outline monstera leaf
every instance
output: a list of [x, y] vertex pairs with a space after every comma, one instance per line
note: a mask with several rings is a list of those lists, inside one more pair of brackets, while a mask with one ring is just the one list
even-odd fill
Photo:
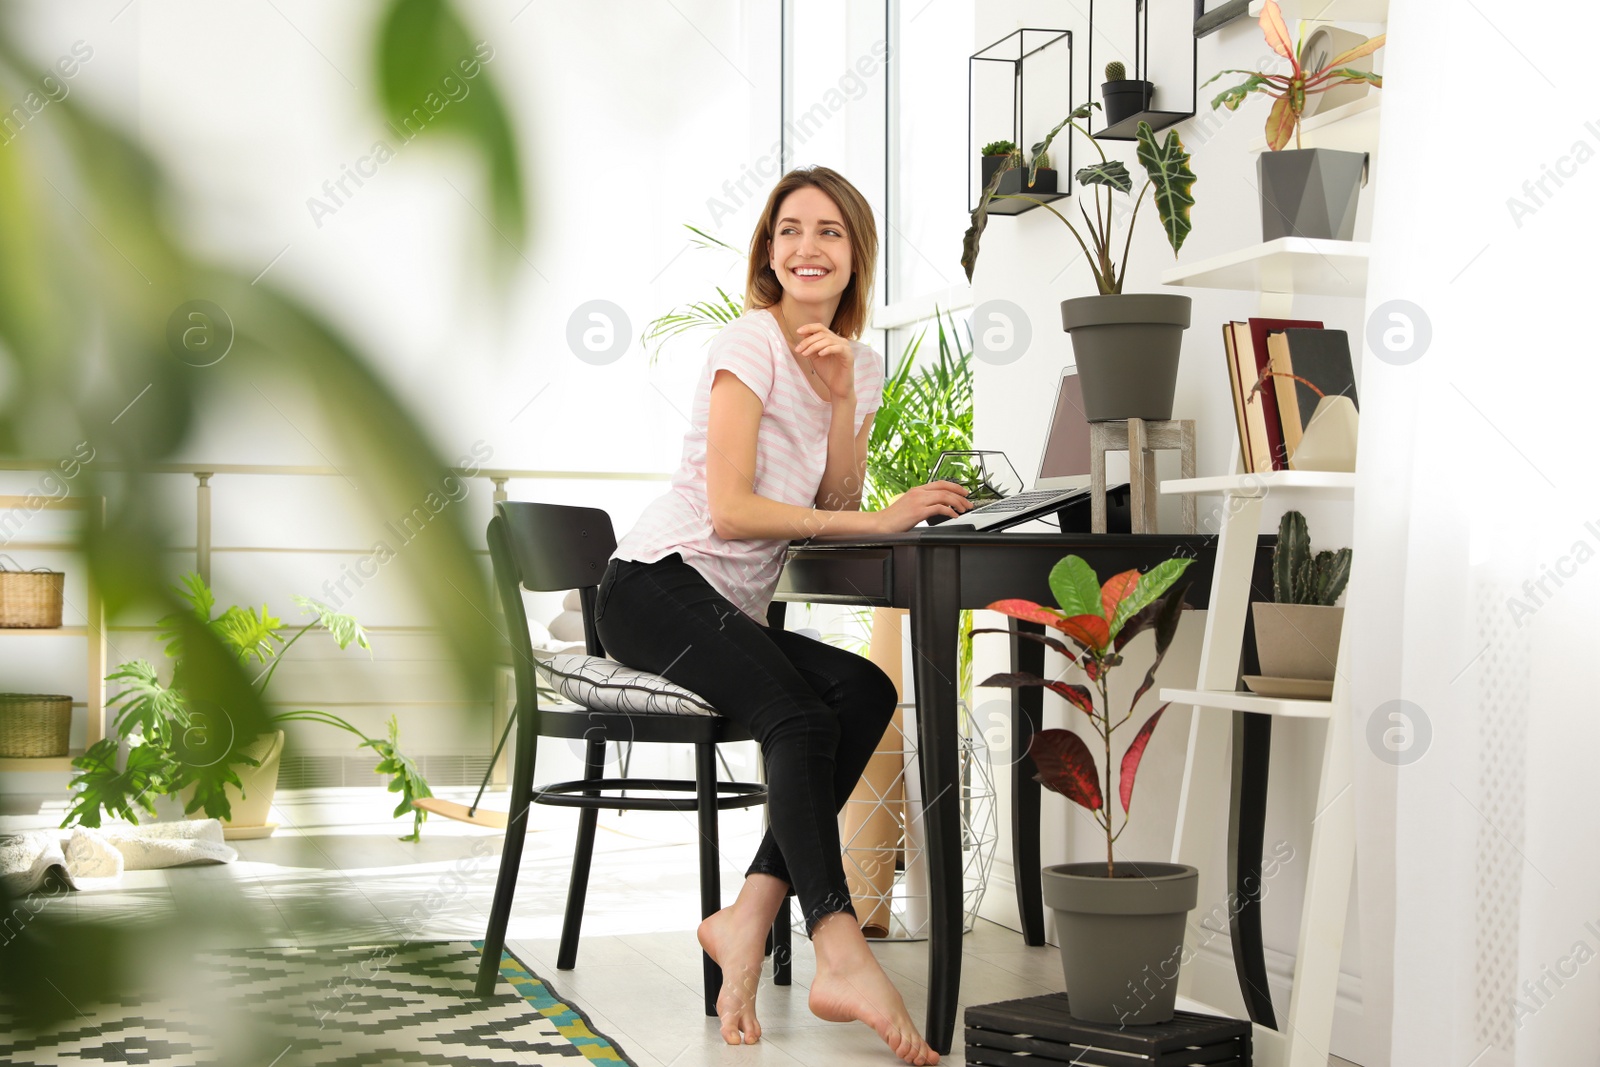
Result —
[[1190, 166], [1191, 156], [1185, 149], [1175, 129], [1169, 130], [1164, 141], [1158, 142], [1149, 124], [1141, 121], [1137, 131], [1139, 161], [1145, 168], [1154, 189], [1155, 201], [1164, 230], [1176, 256], [1192, 227], [1190, 211], [1195, 202], [1191, 191], [1196, 177]]

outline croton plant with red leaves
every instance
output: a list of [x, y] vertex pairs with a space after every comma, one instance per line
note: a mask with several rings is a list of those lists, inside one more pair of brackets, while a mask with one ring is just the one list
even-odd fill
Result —
[[[1090, 746], [1073, 730], [1043, 729], [1033, 736], [1028, 753], [1038, 769], [1036, 781], [1087, 809], [1106, 833], [1107, 877], [1116, 876], [1112, 847], [1129, 822], [1136, 773], [1154, 730], [1168, 705], [1161, 705], [1142, 723], [1122, 757], [1115, 787], [1125, 815], [1117, 828], [1107, 798], [1112, 794], [1112, 735], [1132, 719], [1141, 699], [1153, 686], [1156, 672], [1175, 635], [1190, 581], [1178, 582], [1193, 559], [1170, 559], [1143, 573], [1133, 569], [1114, 575], [1102, 585], [1086, 560], [1070, 554], [1052, 569], [1049, 580], [1057, 609], [1017, 598], [989, 603], [988, 609], [1058, 631], [1066, 640], [1044, 634], [1018, 633], [1054, 649], [1083, 671], [1094, 688], [1024, 673], [996, 673], [980, 685], [1012, 688], [1041, 686], [1059, 695], [1087, 716], [1105, 752], [1104, 788]], [[1122, 651], [1134, 636], [1153, 629], [1156, 655], [1124, 715], [1112, 716], [1108, 677], [1123, 661]], [[982, 627], [969, 633], [1004, 633], [1011, 631]]]

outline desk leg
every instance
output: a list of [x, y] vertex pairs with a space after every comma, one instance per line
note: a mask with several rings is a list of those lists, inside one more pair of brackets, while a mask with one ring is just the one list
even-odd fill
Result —
[[[1041, 785], [1033, 778], [1037, 770], [1028, 753], [1030, 742], [1042, 719], [1043, 689], [1036, 687], [1011, 689], [1012, 717], [1012, 748], [1010, 765], [1013, 863], [1017, 902], [1025, 944], [1038, 947], [1045, 943], [1042, 896], [1040, 845]], [[1043, 625], [1009, 619], [1011, 632], [1010, 643], [1011, 671], [1043, 676], [1044, 671], [1044, 644], [1018, 636], [1022, 634], [1044, 634]]]
[[957, 644], [959, 623], [960, 555], [957, 548], [925, 546], [917, 554], [910, 610], [914, 664], [919, 754], [924, 796], [923, 819], [930, 892], [928, 1007], [924, 1035], [931, 1046], [944, 1055], [952, 1045], [961, 970], [963, 909], [960, 827], [961, 821], [956, 710], [958, 670]]

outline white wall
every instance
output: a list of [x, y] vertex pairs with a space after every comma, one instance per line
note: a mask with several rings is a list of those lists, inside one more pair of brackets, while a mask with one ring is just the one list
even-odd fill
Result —
[[[1018, 217], [990, 219], [973, 283], [975, 309], [991, 298], [1020, 304], [1032, 323], [1032, 345], [1019, 361], [1003, 366], [977, 365], [977, 435], [982, 447], [1004, 449], [1023, 470], [1035, 469], [1047, 418], [1040, 398], [1049, 396], [1060, 368], [1072, 362], [1071, 342], [1060, 328], [1059, 301], [1095, 293], [1092, 277], [1064, 226], [1042, 209]], [[1268, 104], [1257, 99], [1234, 113], [1209, 111], [1216, 85], [1202, 91], [1198, 116], [1176, 127], [1194, 158], [1194, 227], [1179, 260], [1190, 264], [1261, 240], [1254, 162]], [[1287, 974], [1295, 948], [1321, 745], [1320, 725], [1280, 722], [1275, 725], [1266, 847], [1284, 843], [1297, 855], [1269, 885], [1263, 929], [1280, 1017], [1287, 1007]], [[1228, 473], [1237, 446], [1220, 334], [1222, 322], [1263, 314], [1258, 298], [1248, 293], [1185, 289], [1194, 298], [1192, 327], [1185, 334], [1173, 417], [1197, 420], [1199, 474]], [[1166, 858], [1170, 852], [1177, 790], [1188, 727], [1188, 711], [1174, 707], [1163, 720], [1141, 768], [1135, 821], [1118, 850], [1129, 857]], [[1188, 108], [1188, 2], [1154, 0], [1153, 78], [1158, 84], [1157, 107]], [[1027, 0], [1004, 0], [978, 8], [974, 51], [1023, 26], [1076, 29], [1080, 49], [1088, 26], [1070, 7]], [[1046, 864], [1104, 854], [1096, 826], [1060, 798], [1046, 794], [1042, 855]], [[1225, 68], [1249, 68], [1271, 61], [1254, 20], [1246, 18], [1199, 42], [1199, 81]], [[1358, 927], [1352, 925], [1346, 939], [1345, 980], [1333, 1051], [1364, 1063], [1375, 1062], [1359, 1017]], [[1161, 292], [1160, 275], [1175, 262], [1147, 203], [1134, 239], [1125, 292]], [[1363, 325], [1360, 300], [1298, 298], [1291, 313], [1349, 331], [1356, 345]], [[1186, 618], [1162, 672], [1165, 685], [1193, 682], [1204, 616], [1196, 612]], [[1218, 1006], [1242, 1012], [1226, 937], [1219, 936], [1197, 963], [1215, 979]], [[1304, 507], [1318, 548], [1349, 544], [1349, 509]], [[1096, 25], [1095, 62], [1123, 58], [1131, 71], [1131, 19]], [[1198, 917], [1228, 898], [1221, 852], [1203, 871]], [[1014, 917], [1010, 883], [1000, 880], [992, 890], [984, 910]], [[1004, 642], [998, 641], [980, 654], [977, 676], [1004, 668]], [[1107, 146], [1107, 153], [1142, 175], [1131, 146]], [[1201, 499], [1201, 529], [1215, 531], [1217, 499]], [[1047, 695], [1047, 725], [1065, 724], [1065, 703]], [[1162, 501], [1162, 529], [1178, 529], [1177, 501]], [[1372, 194], [1366, 191], [1358, 221], [1358, 240], [1369, 232]], [[1077, 102], [1083, 102], [1089, 75], [1081, 52], [1077, 59]], [[1177, 455], [1161, 454], [1160, 477], [1177, 477]], [[1080, 137], [1075, 164], [1082, 167], [1094, 152]], [[1113, 457], [1109, 476], [1126, 477], [1125, 458]], [[977, 706], [1004, 694], [979, 689]], [[1374, 167], [1374, 182], [1385, 180], [1381, 164]], [[1009, 863], [998, 866], [1002, 880], [1010, 875]], [[1278, 520], [1270, 504], [1264, 523]], [[1103, 76], [1095, 71], [1094, 100]], [[999, 767], [1001, 794], [1009, 787]], [[1380, 28], [1353, 26], [1371, 34]]]

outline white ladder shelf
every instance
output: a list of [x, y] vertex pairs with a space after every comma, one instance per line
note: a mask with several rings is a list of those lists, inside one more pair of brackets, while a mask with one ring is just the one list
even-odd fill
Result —
[[[1241, 475], [1233, 475], [1162, 482], [1161, 491], [1168, 494], [1221, 493], [1225, 500], [1196, 689], [1162, 688], [1161, 700], [1194, 706], [1178, 809], [1172, 861], [1200, 867], [1213, 863], [1222, 848], [1216, 832], [1227, 824], [1229, 779], [1220, 769], [1228, 767], [1232, 716], [1216, 714], [1218, 710], [1248, 711], [1292, 719], [1323, 719], [1327, 721], [1289, 1009], [1278, 1030], [1255, 1024], [1252, 1056], [1257, 1067], [1327, 1067], [1355, 854], [1355, 819], [1352, 786], [1351, 713], [1346, 659], [1350, 641], [1341, 639], [1332, 697], [1327, 701], [1274, 699], [1236, 690], [1263, 501], [1268, 493], [1306, 495], [1321, 499], [1352, 499], [1355, 475], [1289, 471]], [[1181, 970], [1180, 995], [1203, 1004], [1206, 998], [1195, 986], [1195, 967]], [[1196, 921], [1187, 927], [1184, 959], [1194, 960], [1203, 932]]]

